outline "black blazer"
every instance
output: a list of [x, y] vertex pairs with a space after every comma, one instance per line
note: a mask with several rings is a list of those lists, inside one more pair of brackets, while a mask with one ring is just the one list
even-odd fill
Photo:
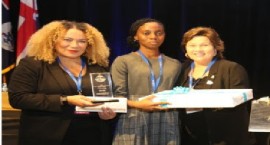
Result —
[[[234, 108], [226, 108], [219, 110], [215, 109], [204, 109], [203, 113], [204, 115], [204, 121], [207, 123], [209, 135], [212, 141], [224, 141], [228, 144], [233, 145], [246, 145], [248, 140], [248, 128], [249, 116], [247, 108], [248, 103], [244, 103]], [[249, 81], [247, 73], [244, 68], [240, 65], [234, 62], [222, 59], [221, 60], [217, 60], [215, 64], [210, 68], [209, 73], [206, 79], [212, 81], [212, 84], [202, 84], [200, 87], [204, 89], [242, 89], [249, 88]], [[188, 74], [191, 68], [190, 67], [191, 62], [185, 62], [183, 65], [183, 71], [177, 85], [182, 86], [185, 84], [186, 87], [188, 87]], [[185, 125], [185, 111], [181, 110], [180, 117]]]
[[[60, 95], [73, 95], [78, 94], [76, 90], [76, 86], [72, 79], [60, 68], [57, 62], [49, 64], [47, 62], [35, 60], [31, 57], [29, 57], [21, 60], [19, 65], [15, 69], [12, 75], [9, 85], [9, 99], [11, 106], [22, 110], [20, 123], [19, 136], [19, 144], [36, 145], [50, 144], [51, 145], [60, 145], [70, 123], [74, 112], [75, 107], [69, 105], [61, 106], [60, 101]], [[106, 72], [107, 70], [101, 66], [88, 64], [87, 72], [85, 76], [83, 76], [82, 83], [82, 93], [86, 96], [91, 96], [92, 94], [90, 79], [88, 74], [92, 72]]]
[[[221, 60], [217, 60], [216, 62], [211, 68], [207, 77], [207, 79], [212, 81], [214, 83], [211, 85], [204, 84], [204, 89], [238, 89], [249, 88], [249, 81], [248, 76], [246, 71], [242, 66], [237, 63], [230, 61], [222, 59]], [[177, 85], [182, 85], [188, 81], [188, 74], [191, 68], [190, 67], [191, 62], [190, 61], [183, 63], [183, 71]]]

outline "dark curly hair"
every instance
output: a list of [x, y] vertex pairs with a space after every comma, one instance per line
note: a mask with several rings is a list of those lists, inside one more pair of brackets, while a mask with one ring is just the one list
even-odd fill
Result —
[[143, 18], [141, 19], [140, 19], [136, 21], [133, 23], [132, 24], [129, 31], [129, 36], [127, 37], [127, 41], [128, 45], [136, 50], [139, 48], [139, 44], [134, 38], [134, 37], [136, 34], [140, 26], [144, 25], [145, 23], [154, 22], [158, 23], [163, 26], [163, 29], [165, 29], [163, 23], [155, 19], [149, 18]]

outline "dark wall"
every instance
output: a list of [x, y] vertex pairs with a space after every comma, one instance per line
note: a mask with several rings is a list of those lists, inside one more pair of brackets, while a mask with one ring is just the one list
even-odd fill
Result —
[[[38, 0], [40, 26], [55, 20], [59, 20], [63, 19], [79, 21], [84, 21], [90, 23], [96, 27], [103, 33], [106, 40], [111, 49], [111, 62], [119, 55], [125, 54], [131, 51], [126, 44], [126, 39], [130, 25], [137, 19], [144, 17], [152, 17], [158, 19], [164, 23], [166, 27], [166, 40], [162, 52], [170, 56], [178, 59], [182, 61], [184, 59], [183, 54], [180, 48], [180, 44], [183, 33], [192, 27], [199, 26], [209, 26], [216, 29], [225, 43], [225, 57], [230, 60], [236, 61], [246, 68], [250, 76], [251, 86], [254, 90], [255, 97], [260, 97], [266, 95], [270, 95], [270, 91], [268, 83], [270, 80], [269, 73], [270, 75], [270, 31], [268, 27], [270, 26], [270, 0]], [[16, 27], [18, 11], [18, 0], [11, 1], [12, 23]], [[16, 36], [16, 28], [14, 34]]]

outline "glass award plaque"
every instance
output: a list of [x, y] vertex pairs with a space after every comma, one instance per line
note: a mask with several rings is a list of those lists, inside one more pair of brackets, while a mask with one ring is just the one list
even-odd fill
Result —
[[252, 132], [270, 132], [270, 99], [269, 97], [265, 97], [257, 100], [252, 101], [251, 111], [250, 118], [249, 131]]
[[112, 88], [112, 82], [110, 73], [90, 73], [90, 79], [92, 86], [93, 97], [113, 97]]

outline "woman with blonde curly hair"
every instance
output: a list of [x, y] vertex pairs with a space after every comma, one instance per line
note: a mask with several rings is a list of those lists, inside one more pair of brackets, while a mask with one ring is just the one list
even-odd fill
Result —
[[74, 144], [83, 145], [87, 144], [98, 145], [106, 145], [111, 144], [112, 136], [112, 129], [111, 124], [116, 115], [110, 108], [103, 108], [103, 112], [84, 114], [77, 114], [75, 111], [75, 106], [85, 107], [90, 106], [95, 106], [96, 104], [92, 103], [91, 99], [84, 96], [92, 96], [91, 82], [88, 73], [107, 72], [109, 51], [102, 34], [94, 27], [86, 23], [82, 23], [67, 21], [53, 21], [42, 28], [32, 35], [27, 45], [28, 48], [27, 57], [22, 59], [19, 64], [13, 72], [9, 86], [9, 98], [10, 104], [14, 107], [22, 110], [20, 123], [19, 136], [19, 144], [26, 145], [76, 145]]

